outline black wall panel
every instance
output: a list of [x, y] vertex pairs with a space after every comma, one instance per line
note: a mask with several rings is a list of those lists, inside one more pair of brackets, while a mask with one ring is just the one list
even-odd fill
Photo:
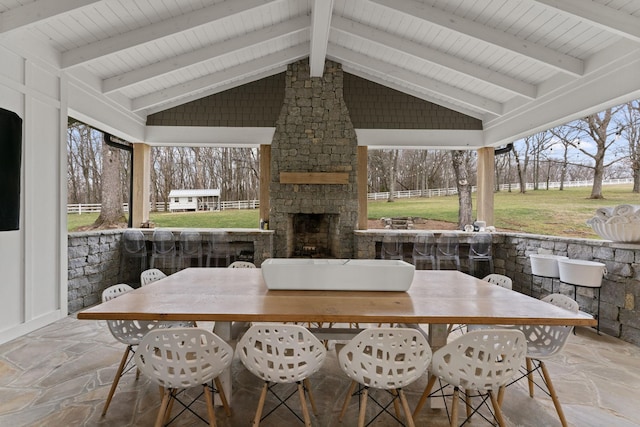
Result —
[[0, 108], [0, 231], [16, 230], [19, 229], [20, 210], [20, 188], [21, 166], [22, 124], [22, 120], [18, 115], [13, 112], [6, 110]]

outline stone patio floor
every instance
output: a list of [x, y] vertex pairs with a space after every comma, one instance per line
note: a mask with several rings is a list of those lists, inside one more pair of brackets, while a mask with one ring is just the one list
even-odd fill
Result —
[[[133, 371], [123, 376], [108, 413], [102, 418], [101, 411], [124, 347], [112, 337], [104, 321], [86, 321], [70, 316], [46, 327], [0, 346], [0, 426], [153, 426], [160, 402], [157, 386], [141, 376], [137, 381]], [[547, 362], [569, 424], [576, 427], [640, 426], [640, 347], [603, 335], [598, 335], [591, 328], [578, 328], [561, 354]], [[349, 382], [337, 365], [335, 351], [330, 351], [323, 368], [311, 378], [319, 413], [311, 418], [314, 426], [354, 426], [357, 422], [358, 403], [354, 397], [342, 424], [337, 420]], [[525, 382], [521, 381], [507, 389], [503, 407], [508, 426], [560, 426], [551, 400], [538, 390], [535, 398], [529, 398]], [[262, 383], [245, 369], [236, 356], [232, 365], [233, 391], [231, 417], [227, 417], [220, 408], [215, 409], [219, 426], [247, 426], [251, 424]], [[416, 420], [416, 426], [448, 426], [446, 410], [442, 409], [424, 409]], [[264, 427], [302, 425], [287, 409], [279, 409], [261, 423]], [[426, 383], [425, 377], [405, 389], [411, 408], [415, 405]], [[171, 426], [206, 425], [189, 415], [183, 414]], [[395, 426], [400, 424], [383, 414], [371, 425], [380, 426]], [[471, 426], [490, 425], [480, 417], [474, 416]], [[274, 401], [270, 398], [265, 409]], [[294, 400], [293, 407], [299, 407]]]

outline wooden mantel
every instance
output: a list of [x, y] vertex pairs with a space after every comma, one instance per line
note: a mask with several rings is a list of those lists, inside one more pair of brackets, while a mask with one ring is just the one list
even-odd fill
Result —
[[349, 184], [349, 174], [346, 172], [280, 172], [280, 183], [283, 184]]

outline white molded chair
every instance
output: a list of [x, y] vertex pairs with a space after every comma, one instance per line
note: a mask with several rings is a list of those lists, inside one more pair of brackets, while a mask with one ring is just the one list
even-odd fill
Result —
[[377, 402], [384, 412], [390, 413], [387, 409], [393, 402], [396, 407], [395, 419], [400, 422], [396, 399], [399, 399], [406, 417], [407, 425], [414, 426], [413, 419], [403, 389], [421, 377], [428, 367], [432, 356], [432, 351], [424, 336], [420, 331], [410, 328], [370, 328], [361, 332], [351, 340], [340, 350], [338, 358], [341, 369], [353, 380], [346, 397], [339, 419], [341, 422], [357, 384], [364, 386], [363, 390], [356, 393], [360, 395], [360, 409], [358, 423], [360, 427], [365, 426], [365, 414], [369, 388], [388, 390], [392, 396], [391, 402], [384, 406]]
[[[260, 323], [251, 326], [237, 344], [236, 351], [245, 367], [253, 374], [262, 379], [264, 383], [252, 426], [257, 427], [263, 418], [262, 413], [268, 390], [275, 394], [272, 385], [296, 383], [305, 425], [311, 426], [310, 416], [307, 408], [305, 396], [307, 393], [315, 415], [317, 411], [309, 385], [308, 378], [320, 369], [326, 357], [326, 350], [321, 341], [303, 326], [292, 324], [282, 324]], [[281, 405], [287, 400], [277, 397]], [[299, 414], [294, 414], [300, 419]]]
[[168, 424], [174, 420], [169, 420], [173, 401], [176, 401], [200, 418], [205, 420], [193, 411], [190, 404], [186, 404], [178, 398], [178, 393], [182, 390], [202, 385], [205, 397], [210, 427], [216, 425], [212, 394], [212, 388], [208, 383], [212, 381], [215, 385], [214, 391], [219, 393], [223, 405], [228, 417], [231, 413], [221, 382], [218, 377], [231, 364], [233, 357], [233, 350], [230, 345], [211, 332], [197, 328], [172, 328], [151, 331], [141, 341], [135, 356], [135, 362], [141, 372], [164, 389], [162, 401], [155, 425], [157, 427]]
[[[528, 343], [526, 358], [526, 371], [518, 378], [508, 385], [512, 384], [527, 376], [530, 397], [534, 397], [534, 384], [548, 395], [552, 400], [562, 426], [566, 427], [567, 423], [561, 405], [544, 361], [558, 354], [564, 347], [573, 329], [571, 326], [527, 325], [517, 325], [511, 327], [523, 331]], [[578, 314], [579, 308], [578, 303], [570, 297], [560, 294], [551, 294], [541, 300]], [[538, 372], [543, 380], [542, 384], [535, 383], [533, 372]]]
[[512, 279], [507, 276], [495, 273], [491, 273], [483, 278], [482, 280], [492, 283], [507, 289], [512, 290]]
[[230, 268], [256, 268], [255, 264], [252, 263], [247, 261], [234, 261], [227, 267]]
[[140, 276], [140, 280], [141, 286], [145, 286], [156, 281], [161, 279], [167, 277], [167, 275], [158, 269], [153, 268], [143, 271]]
[[443, 262], [449, 261], [454, 263], [458, 272], [460, 269], [459, 246], [459, 240], [457, 234], [453, 233], [443, 233], [438, 237], [436, 247], [436, 269], [440, 270]]
[[469, 272], [470, 275], [475, 275], [475, 264], [478, 262], [488, 262], [489, 266], [489, 273], [493, 273], [492, 241], [493, 243], [492, 235], [488, 233], [474, 233], [471, 239], [468, 256]]
[[384, 235], [381, 245], [381, 259], [399, 260], [403, 260], [403, 247], [402, 242], [400, 242], [397, 236], [393, 235]]
[[413, 263], [416, 269], [424, 263], [429, 263], [429, 268], [434, 269], [436, 268], [436, 258], [435, 254], [436, 240], [433, 233], [418, 233], [414, 240], [412, 254]]
[[[458, 426], [458, 402], [460, 398], [460, 389], [464, 390], [464, 398], [467, 410], [467, 421], [475, 412], [484, 417], [478, 410], [482, 406], [488, 406], [486, 402], [490, 399], [493, 409], [493, 415], [499, 426], [505, 425], [496, 393], [510, 381], [524, 361], [527, 348], [527, 342], [523, 333], [517, 330], [501, 329], [486, 329], [473, 331], [461, 336], [434, 352], [431, 364], [429, 381], [414, 411], [414, 418], [430, 395], [436, 379], [446, 382], [454, 387], [450, 423], [451, 427]], [[483, 399], [477, 407], [472, 410], [471, 392], [477, 392]], [[442, 388], [434, 393], [442, 392]]]
[[[106, 415], [109, 406], [118, 384], [121, 376], [126, 373], [134, 367], [132, 359], [134, 352], [134, 347], [138, 345], [145, 335], [152, 329], [164, 326], [163, 324], [157, 321], [115, 320], [108, 320], [107, 324], [111, 333], [117, 340], [126, 345], [126, 348], [116, 373], [106, 401], [103, 409], [102, 416]], [[126, 284], [116, 284], [105, 289], [102, 294], [102, 302], [106, 302], [123, 294], [132, 291], [132, 287]]]

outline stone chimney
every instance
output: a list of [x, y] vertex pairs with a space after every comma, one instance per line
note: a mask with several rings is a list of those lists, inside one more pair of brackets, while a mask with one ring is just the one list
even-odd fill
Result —
[[323, 76], [311, 78], [308, 59], [289, 65], [286, 74], [284, 103], [279, 117], [271, 146], [271, 174], [269, 228], [275, 231], [274, 257], [324, 257], [349, 258], [353, 256], [354, 246], [354, 231], [357, 226], [358, 208], [356, 175], [357, 171], [357, 139], [343, 96], [343, 71], [341, 65], [330, 61], [326, 62]]

